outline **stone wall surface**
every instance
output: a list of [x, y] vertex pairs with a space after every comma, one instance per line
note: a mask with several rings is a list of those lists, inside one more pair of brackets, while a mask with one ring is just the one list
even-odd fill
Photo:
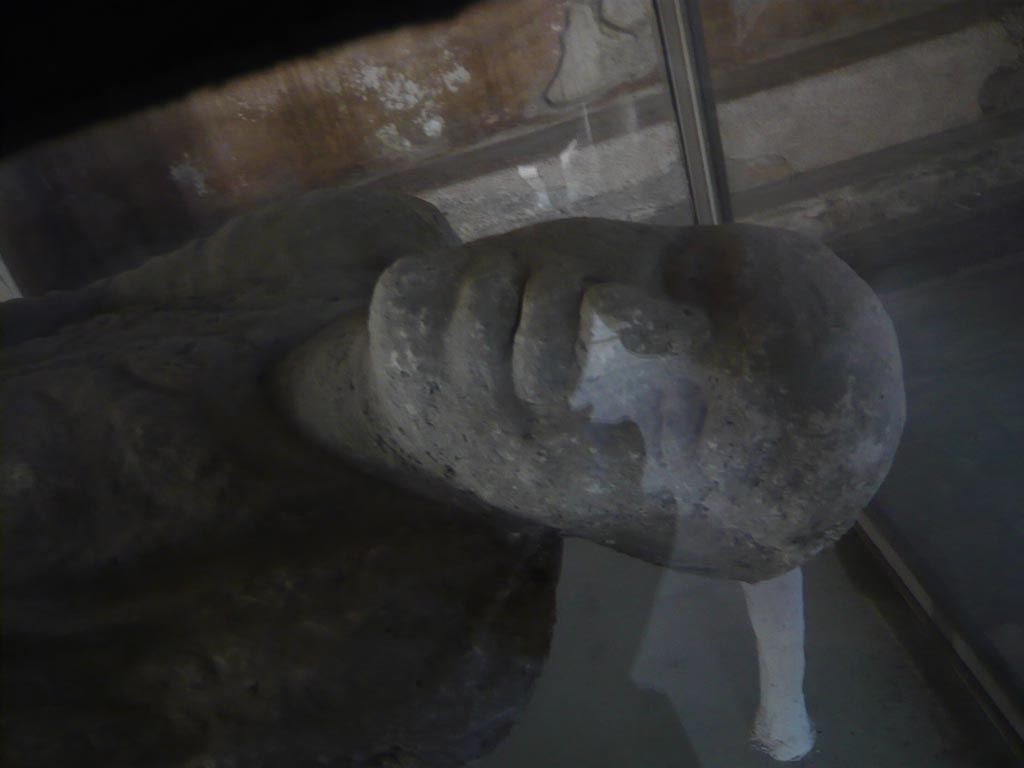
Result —
[[210, 231], [233, 216], [276, 199], [361, 178], [474, 143], [518, 125], [543, 106], [543, 94], [558, 65], [565, 10], [562, 0], [518, 0], [480, 3], [449, 22], [420, 27], [401, 28], [196, 92], [182, 101], [95, 128], [5, 160], [0, 169], [0, 248], [26, 293], [73, 285], [126, 267]]
[[[76, 286], [213, 231], [221, 223], [258, 206], [316, 188], [387, 178], [428, 161], [457, 157], [468, 149], [518, 142], [546, 126], [580, 120], [576, 160], [591, 152], [588, 176], [597, 168], [609, 200], [562, 210], [577, 214], [623, 207], [623, 218], [685, 200], [685, 190], [655, 202], [648, 195], [663, 195], [667, 178], [656, 169], [650, 177], [616, 144], [592, 139], [587, 123], [596, 111], [655, 92], [657, 121], [670, 125], [672, 116], [659, 65], [653, 6], [644, 0], [486, 0], [444, 23], [396, 29], [197, 91], [181, 101], [93, 128], [4, 159], [0, 166], [0, 248], [19, 287], [26, 295]], [[837, 54], [834, 78], [817, 73], [806, 85], [752, 92], [722, 105], [721, 113], [732, 174], [738, 187], [779, 179], [819, 164], [944, 128], [971, 117], [978, 81], [1009, 57], [997, 33], [964, 31], [964, 37], [930, 59], [898, 52], [872, 67], [851, 71]], [[893, 20], [961, 4], [940, 0], [846, 2], [779, 0], [704, 0], [701, 5], [710, 60], [721, 74], [874, 28]], [[479, 200], [483, 209], [502, 210], [536, 198], [536, 184], [518, 175], [519, 165], [544, 166], [509, 154], [502, 173], [512, 172], [511, 186], [497, 186]], [[904, 107], [892, 131], [883, 130], [871, 111], [886, 115], [885, 96], [889, 92]], [[524, 221], [522, 210], [506, 223], [501, 215], [479, 232], [508, 228]], [[679, 151], [658, 140], [649, 152], [675, 161]], [[571, 141], [547, 149], [547, 160], [557, 165]], [[458, 180], [463, 185], [487, 186], [467, 170]], [[947, 98], [958, 119], [934, 112]], [[567, 180], [563, 197], [576, 194]], [[864, 140], [861, 122], [871, 124]]]

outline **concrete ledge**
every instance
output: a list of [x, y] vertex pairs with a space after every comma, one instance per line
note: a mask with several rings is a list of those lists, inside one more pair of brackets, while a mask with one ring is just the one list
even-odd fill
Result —
[[823, 238], [838, 238], [850, 233], [946, 207], [968, 207], [972, 196], [1024, 180], [1024, 112], [1002, 118], [982, 120], [962, 127], [890, 147], [735, 195], [734, 209], [737, 219], [792, 229]]
[[[1016, 61], [1017, 47], [998, 21], [987, 21], [962, 29], [721, 104], [718, 112], [738, 217], [797, 229], [825, 237], [919, 210], [941, 197], [1024, 177], [1024, 127], [1017, 120], [986, 122], [977, 97], [990, 74]], [[560, 215], [595, 215], [685, 223], [688, 194], [685, 183], [675, 182], [671, 163], [681, 163], [666, 93], [657, 87], [643, 94], [629, 95], [595, 113], [584, 110], [580, 118], [457, 156], [446, 157], [406, 174], [386, 176], [374, 182], [426, 196], [447, 212], [464, 238], [504, 231], [530, 220]], [[537, 174], [526, 178], [517, 171], [522, 166], [534, 166]], [[992, 146], [965, 146], [964, 142], [991, 142]]]

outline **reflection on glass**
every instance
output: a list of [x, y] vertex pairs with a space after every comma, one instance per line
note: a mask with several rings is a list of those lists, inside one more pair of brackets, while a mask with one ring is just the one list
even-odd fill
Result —
[[[707, 416], [692, 388], [666, 394], [653, 383], [696, 375], [693, 352], [728, 315], [696, 277], [698, 313], [680, 303], [668, 323], [684, 340], [657, 337], [664, 306], [621, 285], [662, 284], [642, 240], [695, 233], [617, 226], [569, 254], [517, 235], [447, 252], [463, 242], [570, 215], [687, 225], [690, 205], [652, 6], [645, 0], [516, 0], [479, 3], [443, 24], [404, 28], [329, 49], [15, 155], [0, 163], [0, 253], [24, 294], [79, 288], [175, 249], [178, 255], [82, 291], [5, 308], [6, 327], [37, 338], [14, 355], [4, 404], [21, 418], [2, 466], [0, 490], [41, 515], [19, 517], [6, 613], [17, 663], [17, 748], [41, 765], [76, 759], [146, 765], [168, 752], [186, 764], [302, 760], [323, 765], [457, 765], [493, 749], [477, 766], [753, 766], [771, 764], [748, 744], [749, 731], [778, 758], [798, 757], [817, 740], [814, 762], [948, 766], [988, 757], [925, 684], [853, 579], [866, 571], [846, 545], [808, 565], [807, 690], [813, 725], [803, 709], [803, 583], [786, 556], [813, 550], [830, 531], [772, 528], [755, 505], [721, 502], [736, 518], [724, 539], [666, 535], [655, 499], [675, 503], [692, 491], [679, 467]], [[739, 218], [822, 236], [880, 290], [898, 323], [919, 414], [872, 520], [913, 573], [948, 587], [949, 609], [982, 626], [975, 646], [1010, 668], [1022, 660], [1019, 590], [1005, 590], [1022, 542], [1005, 502], [1018, 494], [1020, 356], [999, 334], [1015, 327], [1011, 205], [1020, 199], [1019, 13], [989, 16], [966, 3], [707, 0], [702, 3], [733, 201]], [[622, 507], [588, 531], [564, 518], [546, 522], [605, 544], [556, 539], [455, 512], [324, 456], [339, 445], [362, 470], [384, 455], [415, 464], [448, 490], [472, 491], [498, 509], [577, 513], [613, 485]], [[360, 213], [355, 222], [313, 210], [341, 186], [365, 203], [377, 188], [413, 193], [439, 207]], [[529, 409], [610, 441], [587, 443], [569, 429], [527, 430], [518, 418]], [[784, 575], [751, 589], [651, 565], [653, 561], [738, 578]], [[748, 431], [764, 403], [736, 397], [730, 428]], [[820, 398], [825, 382], [797, 365], [790, 390]], [[745, 525], [763, 525], [786, 539], [767, 556]], [[713, 274], [736, 249], [694, 248]], [[437, 252], [414, 268], [382, 273], [399, 255]], [[367, 380], [392, 372], [387, 414]], [[833, 323], [806, 320], [793, 333], [831, 333]], [[598, 276], [602, 247], [612, 250], [613, 277]], [[734, 310], [754, 315], [756, 289]], [[749, 280], [783, 290], [799, 281]], [[838, 497], [822, 517], [847, 513]]]
[[700, 0], [735, 215], [739, 220], [786, 227], [821, 237], [879, 292], [897, 327], [906, 374], [909, 422], [894, 468], [862, 526], [956, 647], [1011, 731], [1024, 735], [1024, 599], [1019, 564], [1024, 556], [1024, 532], [1019, 521], [1024, 443], [1019, 394], [1024, 388], [1024, 368], [1019, 342], [1024, 326], [1018, 295], [1024, 272], [1019, 246], [1024, 183], [1024, 14], [1019, 3], [942, 2], [862, 3]]
[[652, 9], [642, 0], [514, 0], [476, 3], [446, 22], [402, 28], [353, 41], [189, 94], [185, 98], [18, 153], [0, 162], [0, 251], [23, 293], [31, 296], [52, 288], [69, 288], [129, 266], [211, 231], [238, 214], [312, 189], [369, 184], [416, 194], [437, 204], [465, 239], [496, 233], [536, 220], [590, 214], [637, 221], [659, 216], [676, 223], [686, 223], [687, 185], [667, 96]]
[[[553, 20], [549, 27], [529, 43], [533, 51], [545, 53], [545, 74], [534, 82], [543, 85], [524, 100], [519, 121], [504, 132], [491, 132], [485, 146], [417, 168], [408, 179], [384, 179], [437, 204], [465, 240], [496, 233], [530, 222], [569, 216], [596, 216], [632, 221], [646, 221], [656, 217], [674, 223], [685, 223], [690, 219], [686, 177], [676, 136], [652, 5], [646, 0], [590, 0], [586, 2], [548, 2], [533, 3]], [[506, 39], [510, 31], [496, 21], [476, 43], [486, 50], [488, 68], [511, 66], [527, 62], [503, 62], [489, 42]]]

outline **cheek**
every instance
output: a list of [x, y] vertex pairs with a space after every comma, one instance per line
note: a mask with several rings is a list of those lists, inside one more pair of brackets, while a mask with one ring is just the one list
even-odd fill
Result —
[[371, 363], [375, 371], [393, 373], [398, 376], [436, 378], [441, 375], [443, 350], [442, 337], [455, 300], [455, 276], [460, 265], [459, 260], [451, 259], [441, 262], [435, 259], [408, 257], [398, 261], [380, 277], [373, 295], [368, 323]]

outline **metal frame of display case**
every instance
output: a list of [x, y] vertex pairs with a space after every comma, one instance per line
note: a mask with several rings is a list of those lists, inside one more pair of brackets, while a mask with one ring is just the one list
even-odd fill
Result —
[[954, 658], [957, 673], [965, 680], [987, 715], [1020, 758], [1024, 759], [1024, 711], [1021, 706], [999, 681], [984, 661], [959, 630], [956, 624], [939, 605], [879, 526], [865, 513], [856, 524], [855, 530], [884, 565], [891, 579], [918, 616], [939, 636]]
[[699, 11], [693, 0], [653, 0], [665, 62], [665, 69], [670, 91], [689, 184], [693, 221], [700, 225], [718, 224], [731, 219], [731, 207], [724, 165], [724, 159], [713, 100]]
[[[701, 16], [696, 0], [652, 0], [655, 9], [665, 66], [690, 193], [693, 221], [704, 226], [732, 220], [731, 205], [725, 170], [724, 155], [716, 116], [707, 55], [704, 46]], [[951, 652], [953, 661], [986, 712], [1016, 751], [1024, 758], [1024, 707], [1008, 693], [926, 590], [879, 527], [865, 514], [856, 526], [857, 532], [875, 554], [915, 613], [922, 617]]]

